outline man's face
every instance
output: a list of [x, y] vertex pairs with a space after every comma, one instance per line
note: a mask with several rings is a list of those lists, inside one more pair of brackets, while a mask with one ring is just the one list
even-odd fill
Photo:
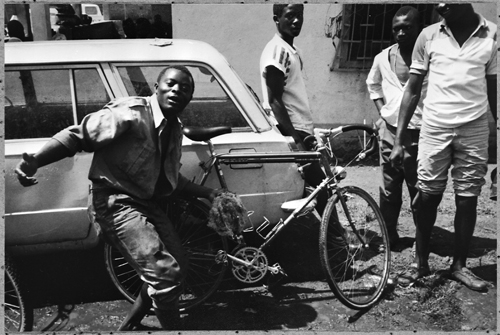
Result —
[[418, 36], [419, 32], [419, 27], [417, 21], [413, 15], [406, 15], [402, 16], [398, 16], [393, 18], [392, 27], [394, 37], [396, 41], [399, 45], [401, 47], [413, 46]]
[[445, 19], [448, 23], [451, 22], [457, 21], [461, 18], [463, 14], [471, 10], [470, 4], [456, 4], [440, 3], [434, 7], [439, 15]]
[[166, 71], [161, 78], [158, 83], [155, 83], [155, 93], [156, 93], [159, 105], [163, 113], [166, 118], [179, 115], [185, 108], [192, 98], [193, 84], [189, 75], [175, 68], [171, 68]]
[[303, 22], [303, 6], [298, 4], [291, 4], [286, 7], [280, 17], [274, 15], [274, 20], [277, 24], [278, 30], [281, 34], [286, 36], [295, 37], [300, 34]]

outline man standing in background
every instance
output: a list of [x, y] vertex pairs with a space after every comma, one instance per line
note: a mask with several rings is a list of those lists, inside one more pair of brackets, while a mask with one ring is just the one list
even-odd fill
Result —
[[[284, 136], [292, 136], [299, 150], [307, 150], [303, 142], [306, 137], [313, 134], [313, 120], [302, 72], [303, 64], [300, 52], [294, 44], [294, 38], [300, 34], [303, 22], [304, 5], [300, 4], [273, 4], [273, 19], [277, 28], [277, 32], [263, 50], [260, 61], [260, 69], [264, 106], [277, 121], [277, 127]], [[326, 175], [316, 161], [305, 169], [305, 180], [309, 185], [314, 187], [320, 184]], [[316, 209], [321, 216], [327, 203], [327, 194], [325, 190], [318, 194]]]
[[450, 268], [450, 277], [473, 290], [482, 291], [487, 289], [487, 283], [473, 274], [465, 265], [476, 222], [478, 197], [484, 184], [487, 171], [489, 130], [487, 114], [488, 104], [496, 121], [497, 117], [496, 83], [497, 47], [496, 38], [497, 26], [475, 13], [471, 4], [443, 4], [436, 5], [437, 11], [445, 20], [425, 28], [417, 39], [413, 53], [409, 81], [402, 100], [395, 142], [390, 159], [396, 167], [402, 164], [406, 129], [419, 101], [424, 78], [428, 73], [428, 88], [424, 106], [418, 154], [418, 193], [414, 201], [414, 215], [416, 226], [416, 265], [412, 267], [397, 280], [402, 285], [408, 285], [430, 273], [429, 258], [431, 233], [437, 217], [437, 210], [445, 190], [450, 166], [455, 194], [456, 209], [454, 223], [455, 236], [453, 261]]
[[399, 243], [399, 235], [397, 231], [398, 220], [402, 204], [403, 182], [407, 185], [411, 201], [415, 198], [417, 191], [417, 162], [418, 144], [423, 105], [422, 101], [425, 96], [426, 84], [423, 85], [421, 98], [417, 105], [416, 110], [408, 125], [404, 140], [404, 154], [401, 166], [392, 166], [389, 159], [394, 143], [401, 100], [410, 75], [411, 56], [415, 42], [421, 30], [418, 10], [410, 6], [403, 6], [396, 13], [392, 21], [392, 29], [394, 38], [397, 43], [383, 50], [375, 57], [374, 62], [366, 81], [370, 97], [374, 102], [381, 118], [377, 121], [377, 125], [379, 133], [380, 161], [382, 176], [382, 184], [380, 188], [380, 208], [388, 230], [391, 250], [399, 250], [403, 247]]

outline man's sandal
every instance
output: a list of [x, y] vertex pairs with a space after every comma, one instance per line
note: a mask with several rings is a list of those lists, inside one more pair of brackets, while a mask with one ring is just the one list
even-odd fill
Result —
[[412, 284], [418, 279], [428, 275], [430, 274], [430, 270], [427, 268], [420, 268], [420, 269], [414, 266], [411, 266], [411, 267], [400, 275], [399, 275], [397, 280], [398, 284], [404, 287], [410, 286]]

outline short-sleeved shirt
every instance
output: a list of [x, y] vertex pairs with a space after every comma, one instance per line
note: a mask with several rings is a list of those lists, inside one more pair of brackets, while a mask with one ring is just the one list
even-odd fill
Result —
[[300, 52], [295, 45], [292, 47], [277, 34], [268, 42], [261, 55], [260, 64], [261, 82], [264, 104], [264, 108], [271, 109], [269, 105], [269, 98], [266, 83], [266, 68], [269, 66], [274, 66], [284, 74], [284, 85], [283, 100], [289, 116], [294, 128], [311, 134], [313, 133], [313, 120], [310, 108], [304, 80], [302, 72], [303, 65], [301, 59]]
[[424, 101], [423, 121], [434, 126], [448, 128], [458, 127], [476, 119], [487, 112], [488, 105], [486, 79], [486, 75], [496, 75], [497, 55], [497, 49], [496, 38], [497, 26], [478, 15], [480, 22], [477, 28], [470, 37], [461, 47], [453, 36], [445, 21], [440, 22], [423, 29], [416, 42], [413, 52], [410, 73], [423, 74], [428, 73], [428, 86], [427, 95]]
[[[69, 151], [71, 155], [81, 151], [94, 152], [88, 178], [94, 182], [103, 183], [107, 186], [120, 192], [142, 199], [150, 199], [157, 195], [168, 195], [176, 189], [182, 189], [187, 182], [186, 178], [179, 173], [182, 148], [182, 126], [178, 119], [168, 121], [164, 118], [157, 100], [156, 95], [149, 97], [131, 97], [115, 99], [109, 103], [101, 110], [87, 115], [79, 125], [70, 126], [56, 134], [53, 138], [63, 144]], [[161, 131], [166, 131], [165, 147], [161, 148], [163, 155], [160, 151], [160, 135]], [[160, 177], [160, 173], [162, 166], [164, 173], [161, 188], [161, 194], [158, 193], [157, 183]]]
[[[380, 112], [382, 118], [390, 125], [397, 127], [400, 107], [403, 94], [408, 82], [402, 83], [394, 69], [394, 60], [397, 50], [397, 43], [383, 50], [379, 54], [375, 56], [373, 64], [367, 78], [366, 83], [371, 100], [375, 100], [383, 98], [385, 103]], [[422, 116], [423, 104], [423, 99], [426, 95], [427, 81], [425, 77], [422, 89], [422, 94], [415, 111], [408, 125], [408, 129], [420, 129], [420, 125]]]

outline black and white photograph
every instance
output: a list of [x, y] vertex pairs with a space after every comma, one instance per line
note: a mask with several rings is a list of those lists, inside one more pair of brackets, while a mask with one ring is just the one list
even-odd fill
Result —
[[3, 152], [4, 333], [99, 334], [163, 332], [169, 334], [437, 332], [460, 333], [497, 332], [497, 94], [497, 2], [345, 1], [109, 1], [92, 3], [6, 0], [3, 6], [2, 130]]

